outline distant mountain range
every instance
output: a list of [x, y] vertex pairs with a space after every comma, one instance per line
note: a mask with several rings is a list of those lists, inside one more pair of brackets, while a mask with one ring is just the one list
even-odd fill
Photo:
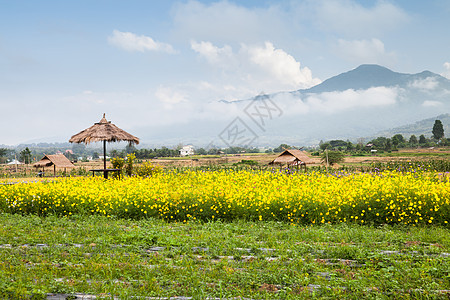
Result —
[[[359, 138], [366, 138], [382, 136], [389, 137], [399, 133], [408, 138], [412, 134], [430, 136], [435, 119], [441, 119], [446, 136], [450, 137], [450, 80], [440, 75], [427, 71], [414, 74], [397, 73], [382, 66], [368, 64], [330, 78], [311, 88], [270, 94], [260, 94], [248, 99], [237, 99], [233, 101], [212, 101], [190, 111], [197, 114], [177, 124], [168, 125], [156, 124], [151, 127], [130, 128], [130, 131], [141, 139], [141, 145], [150, 145], [156, 147], [176, 145], [180, 143], [193, 145], [197, 147], [259, 146], [272, 147], [284, 143], [299, 146], [318, 145], [320, 140], [341, 139], [355, 141]], [[30, 142], [50, 142], [50, 138]]]
[[443, 114], [435, 117], [426, 119], [410, 124], [402, 126], [379, 132], [372, 137], [375, 138], [381, 136], [390, 137], [396, 134], [402, 134], [407, 140], [412, 135], [416, 135], [417, 139], [420, 135], [424, 135], [426, 137], [432, 137], [432, 129], [434, 124], [436, 120], [440, 120], [442, 123], [444, 128], [444, 132], [446, 137], [450, 137], [450, 114], [446, 113], [448, 114]]
[[415, 81], [422, 81], [431, 78], [443, 87], [450, 88], [450, 81], [447, 79], [437, 74], [427, 71], [416, 74], [407, 74], [395, 72], [385, 67], [376, 65], [364, 64], [355, 69], [330, 78], [324, 81], [320, 84], [308, 89], [299, 91], [306, 93], [320, 93], [327, 92], [344, 91], [349, 89], [358, 90], [368, 89], [372, 87], [378, 87], [382, 86], [389, 87], [397, 86], [402, 87], [408, 86]]
[[[343, 139], [355, 140], [361, 137], [368, 137], [378, 135], [392, 135], [396, 133], [409, 134], [425, 134], [428, 138], [431, 134], [430, 123], [438, 116], [442, 117], [445, 128], [449, 127], [448, 114], [450, 110], [450, 80], [427, 70], [416, 74], [398, 73], [378, 65], [361, 65], [355, 69], [330, 78], [311, 88], [292, 91], [258, 95], [250, 99], [230, 101], [216, 101], [216, 118], [195, 121], [176, 126], [158, 127], [157, 132], [143, 129], [140, 133], [143, 140], [152, 143], [175, 144], [180, 142], [193, 144], [200, 147], [208, 145], [229, 146], [250, 144], [256, 146], [274, 146], [283, 143], [295, 145], [317, 145], [320, 140]], [[242, 133], [243, 139], [236, 138], [237, 132]], [[221, 109], [217, 115], [217, 107]]]

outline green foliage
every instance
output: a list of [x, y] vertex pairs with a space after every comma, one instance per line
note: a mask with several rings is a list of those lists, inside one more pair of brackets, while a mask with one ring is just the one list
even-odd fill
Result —
[[29, 148], [27, 146], [25, 149], [20, 152], [20, 159], [26, 164], [32, 163], [31, 162], [31, 152]]
[[70, 171], [70, 175], [73, 176], [86, 176], [90, 175], [90, 172], [84, 168], [80, 167], [76, 168], [74, 168]]
[[10, 151], [6, 148], [0, 148], [0, 157], [6, 156], [6, 154]]
[[117, 157], [113, 157], [115, 158], [110, 159], [111, 165], [112, 163], [113, 168], [118, 169], [122, 169], [124, 166], [125, 162], [123, 158]]
[[325, 150], [330, 148], [331, 147], [330, 143], [326, 142], [326, 143], [319, 144], [321, 145], [319, 146], [321, 150]]
[[150, 162], [145, 162], [135, 169], [135, 174], [138, 176], [144, 177], [148, 177], [158, 173], [161, 173], [163, 169], [160, 166], [154, 165]]
[[327, 163], [327, 160], [329, 165], [335, 165], [333, 164], [339, 163], [343, 161], [345, 156], [343, 152], [337, 151], [324, 151], [326, 152], [322, 153], [321, 158], [322, 163]]
[[340, 140], [332, 140], [330, 141], [329, 142], [329, 143], [332, 148], [343, 147], [347, 147], [348, 143], [346, 141]]
[[419, 136], [419, 144], [423, 144], [422, 145], [427, 143], [427, 141], [424, 135], [423, 134]]
[[76, 144], [76, 143], [72, 145], [72, 149], [73, 153], [79, 156], [82, 156], [85, 152], [86, 148], [85, 144]]
[[404, 172], [430, 171], [433, 172], [450, 172], [450, 161], [446, 159], [432, 159], [428, 160], [424, 160], [402, 161], [380, 162], [372, 163], [370, 171], [375, 171], [396, 170]]
[[433, 126], [432, 132], [433, 136], [436, 140], [439, 140], [444, 137], [444, 130], [442, 122], [439, 120], [435, 120], [435, 122]]
[[392, 137], [392, 142], [395, 147], [397, 147], [402, 146], [402, 145], [405, 141], [404, 137], [400, 134], [397, 134]]
[[242, 165], [257, 166], [258, 164], [258, 162], [254, 160], [241, 160], [241, 161], [234, 164], [232, 164], [236, 166], [238, 165]]
[[124, 159], [120, 157], [113, 157], [115, 158], [111, 158], [110, 161], [114, 169], [121, 169], [120, 174], [119, 174], [115, 172], [112, 174], [113, 178], [116, 178], [120, 176], [121, 173], [122, 175], [124, 165], [125, 163]]
[[198, 148], [200, 149], [196, 149], [195, 152], [197, 155], [207, 155], [207, 151], [203, 148]]
[[418, 144], [418, 140], [416, 136], [415, 135], [411, 135], [409, 139], [409, 143], [412, 147], [413, 146]]
[[133, 173], [134, 162], [136, 158], [135, 154], [131, 153], [129, 154], [128, 154], [126, 158], [125, 173], [129, 176], [131, 176]]
[[279, 146], [273, 149], [273, 152], [276, 153], [280, 153], [287, 149], [291, 149], [292, 147], [290, 145], [284, 144], [280, 144]]

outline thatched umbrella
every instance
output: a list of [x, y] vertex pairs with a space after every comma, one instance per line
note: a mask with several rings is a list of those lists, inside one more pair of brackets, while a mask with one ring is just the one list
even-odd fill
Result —
[[[88, 144], [92, 142], [98, 142], [103, 141], [104, 163], [104, 169], [106, 169], [106, 142], [127, 141], [130, 145], [135, 144], [139, 144], [139, 138], [132, 135], [119, 128], [113, 124], [105, 119], [105, 114], [103, 114], [103, 118], [99, 122], [75, 135], [73, 135], [69, 141], [71, 143], [83, 143]], [[105, 170], [104, 173], [105, 178], [107, 177], [107, 173]]]

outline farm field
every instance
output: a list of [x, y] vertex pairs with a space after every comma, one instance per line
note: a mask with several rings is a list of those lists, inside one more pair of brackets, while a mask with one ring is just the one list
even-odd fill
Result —
[[[317, 163], [306, 171], [260, 167], [275, 156], [244, 155], [217, 159], [215, 163], [192, 160], [155, 160], [166, 168], [147, 177], [127, 176], [121, 180], [87, 176], [35, 178], [29, 177], [0, 179], [0, 299], [13, 299], [162, 299], [157, 297], [180, 299], [228, 299], [239, 297], [250, 299], [448, 299], [450, 292], [450, 181], [448, 161], [439, 155], [431, 158], [349, 157], [339, 168], [326, 170]], [[260, 163], [256, 168], [234, 164], [244, 159], [251, 159]], [[370, 166], [365, 172], [348, 170], [355, 166]]]
[[[229, 166], [240, 162], [243, 160], [250, 160], [254, 161], [260, 166], [264, 167], [277, 156], [277, 154], [255, 153], [246, 153], [242, 154], [214, 155], [198, 155], [190, 157], [182, 157], [162, 158], [147, 160], [137, 160], [137, 165], [146, 161], [150, 161], [155, 165], [161, 166], [165, 168], [191, 167], [218, 166]], [[419, 149], [402, 149], [396, 152], [388, 153], [382, 153], [374, 155], [354, 156], [347, 155], [342, 163], [332, 166], [336, 169], [349, 166], [354, 167], [366, 166], [375, 163], [382, 163], [400, 161], [409, 161], [429, 159], [448, 159], [450, 156], [450, 148], [435, 148], [431, 149], [427, 148]], [[18, 166], [18, 171], [15, 170], [15, 166], [0, 166], [0, 178], [12, 180], [26, 177], [27, 182], [36, 177], [37, 171], [31, 165], [25, 166]], [[75, 163], [74, 175], [79, 176], [89, 175], [88, 170], [103, 168], [103, 162], [100, 160], [85, 162], [80, 161]], [[324, 166], [319, 156], [310, 156], [313, 162], [310, 167]], [[44, 177], [53, 177], [53, 167], [48, 167]], [[57, 176], [65, 176], [62, 171], [57, 169]], [[106, 168], [112, 168], [111, 164], [108, 160]]]
[[438, 226], [415, 227], [411, 226], [386, 225], [375, 227], [346, 224], [311, 226], [293, 226], [283, 222], [257, 222], [238, 220], [231, 222], [205, 222], [171, 223], [152, 218], [140, 220], [117, 219], [98, 216], [46, 217], [0, 214], [0, 295], [2, 299], [94, 299], [92, 295], [107, 299], [165, 299], [169, 297], [191, 297], [195, 299], [230, 299], [237, 296], [253, 299], [448, 299], [450, 291], [450, 233], [448, 229]]

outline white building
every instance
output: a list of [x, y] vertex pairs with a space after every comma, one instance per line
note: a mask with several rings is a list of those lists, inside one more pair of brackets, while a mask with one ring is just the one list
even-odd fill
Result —
[[180, 152], [180, 156], [183, 156], [194, 155], [194, 147], [191, 145], [186, 145], [188, 146], [184, 146], [179, 150]]

